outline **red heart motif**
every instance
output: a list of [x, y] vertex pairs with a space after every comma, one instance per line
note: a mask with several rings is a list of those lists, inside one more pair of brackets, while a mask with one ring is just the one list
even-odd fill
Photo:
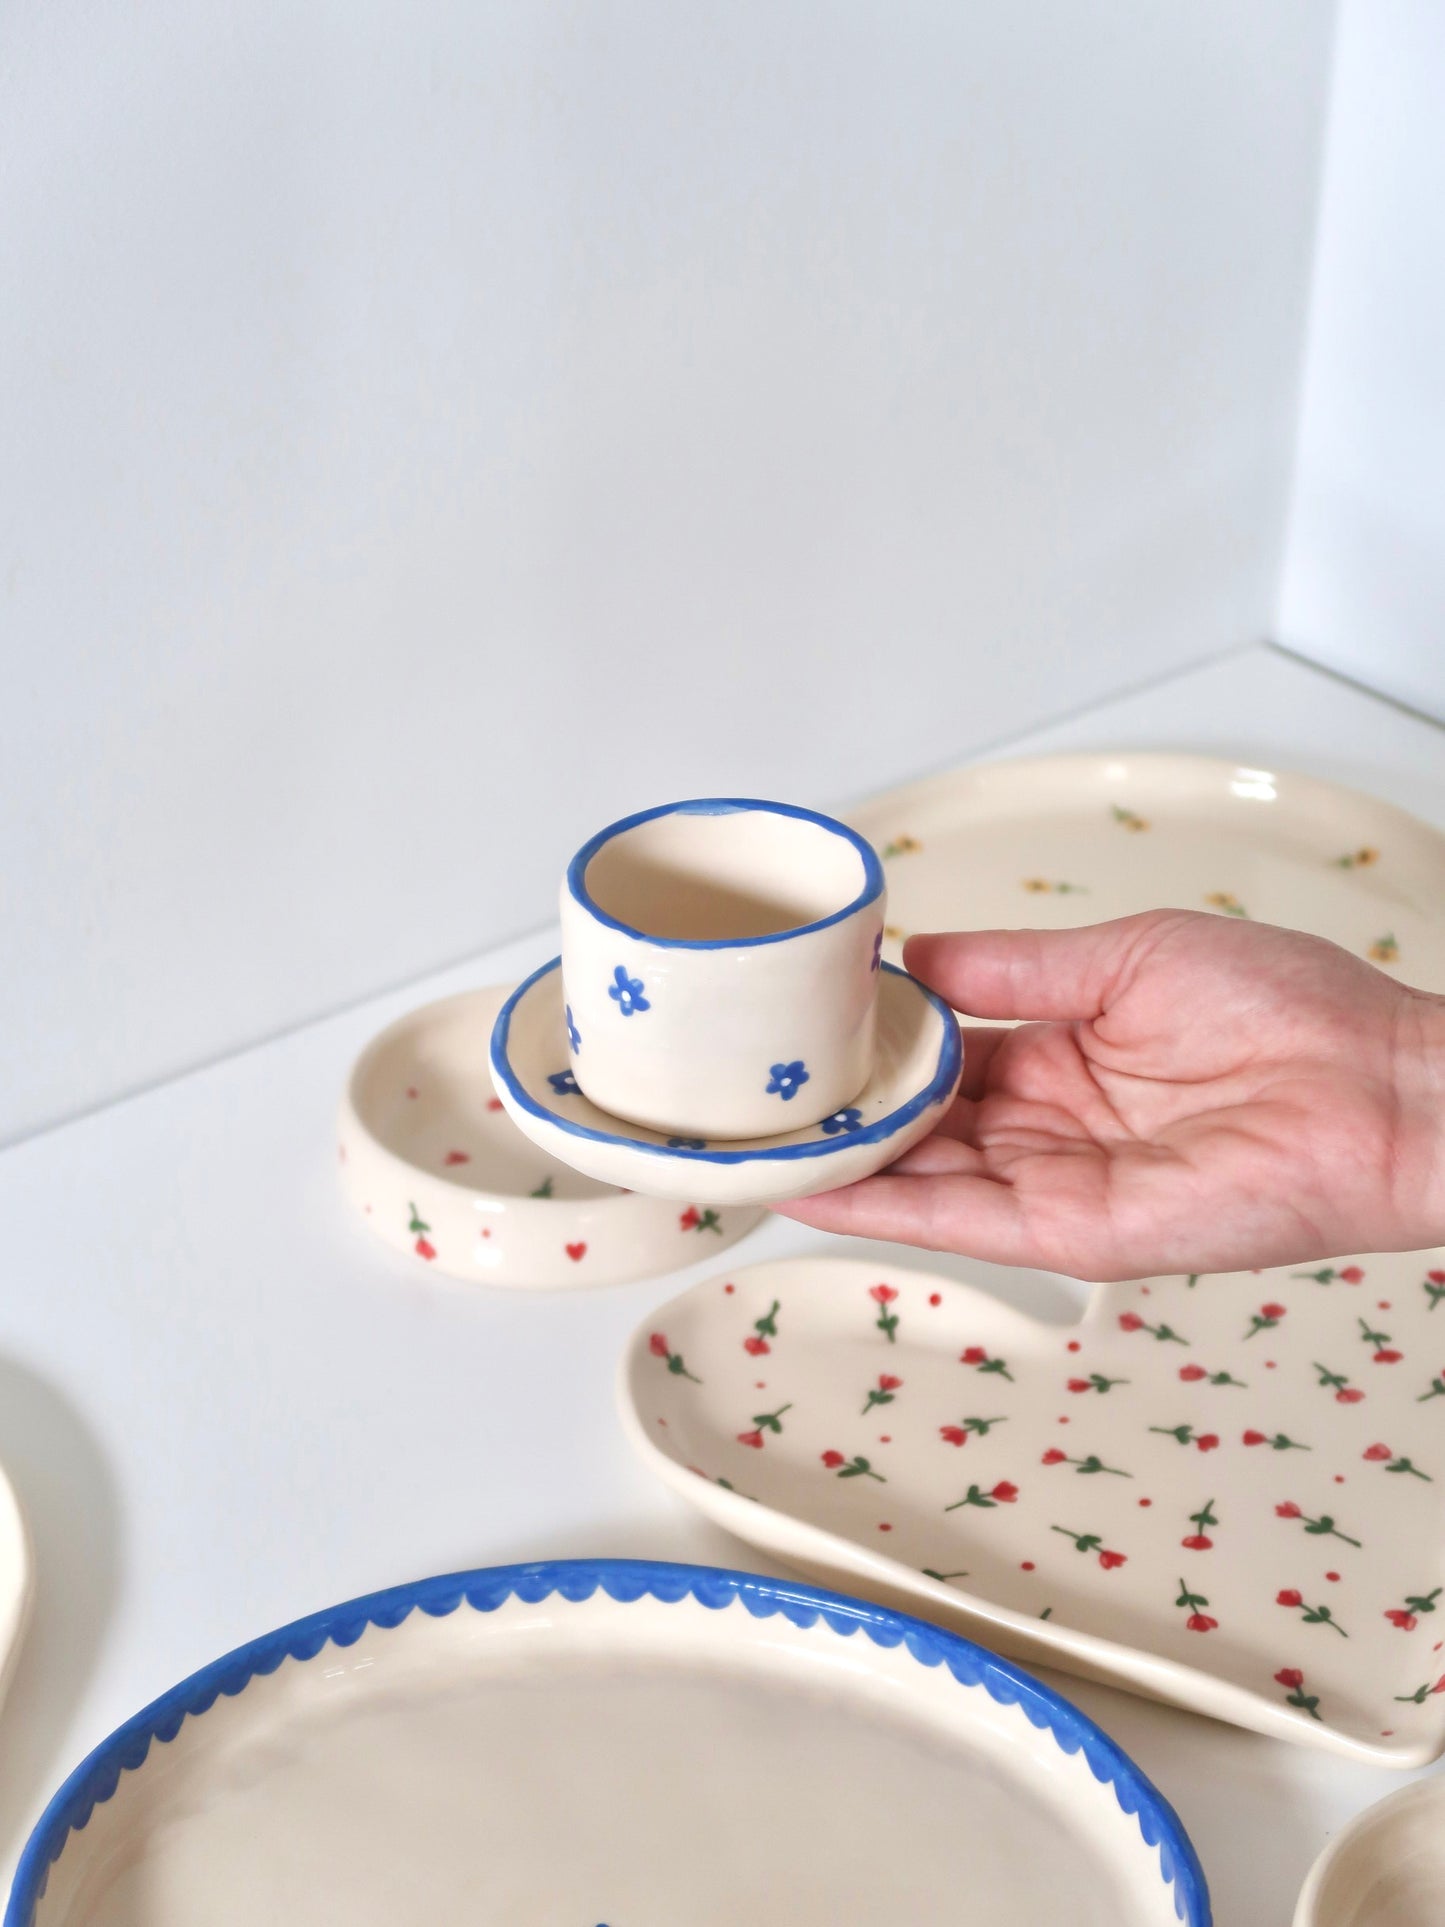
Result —
[[565, 1248], [568, 1257], [574, 1261], [579, 1261], [586, 1255], [587, 1247], [585, 1241], [575, 1243], [566, 1243]]
[[451, 1150], [446, 1153], [444, 1161], [446, 1166], [454, 1166], [468, 1163], [470, 1158], [468, 1153], [460, 1150]]

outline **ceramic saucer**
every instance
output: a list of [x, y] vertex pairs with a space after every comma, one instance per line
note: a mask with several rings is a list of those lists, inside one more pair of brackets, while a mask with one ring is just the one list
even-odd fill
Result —
[[528, 977], [503, 1006], [492, 1034], [491, 1067], [496, 1091], [516, 1125], [533, 1144], [592, 1178], [664, 1198], [705, 1202], [711, 1206], [774, 1202], [836, 1189], [881, 1169], [931, 1130], [958, 1087], [962, 1057], [959, 1025], [946, 1004], [898, 968], [884, 965], [879, 991], [875, 1073], [853, 1104], [803, 1131], [715, 1144], [670, 1136], [618, 1120], [587, 1101], [569, 1067], [569, 1039], [558, 958]]
[[1445, 1780], [1438, 1775], [1412, 1783], [1367, 1809], [1336, 1835], [1313, 1866], [1298, 1901], [1292, 1927], [1433, 1927], [1439, 1922], [1445, 1885]]
[[339, 1111], [338, 1152], [343, 1189], [372, 1232], [426, 1266], [459, 1278], [506, 1286], [539, 1288], [611, 1284], [677, 1270], [729, 1247], [759, 1220], [758, 1210], [705, 1208], [704, 1200], [679, 1191], [684, 1205], [628, 1193], [584, 1175], [519, 1135], [492, 1091], [487, 1069], [488, 1040], [510, 986], [468, 991], [413, 1011], [373, 1039], [353, 1067]]
[[1194, 1850], [1168, 1803], [1112, 1741], [1057, 1692], [959, 1637], [879, 1608], [798, 1584], [702, 1567], [596, 1560], [481, 1570], [422, 1581], [334, 1608], [255, 1640], [184, 1681], [112, 1734], [74, 1771], [47, 1808], [20, 1859], [5, 1927], [235, 1927], [507, 1922], [507, 1927], [726, 1927], [785, 1919], [791, 1927], [948, 1927], [964, 1918], [1009, 1927], [1062, 1919], [1082, 1927], [1209, 1927], [1209, 1899]]
[[28, 1532], [16, 1496], [4, 1472], [0, 1468], [0, 1703], [4, 1698], [25, 1627], [31, 1595], [32, 1565]]

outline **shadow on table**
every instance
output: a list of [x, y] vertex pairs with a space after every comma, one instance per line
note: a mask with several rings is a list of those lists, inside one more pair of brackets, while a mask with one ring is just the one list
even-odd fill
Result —
[[41, 1805], [78, 1760], [75, 1742], [67, 1738], [79, 1700], [95, 1665], [105, 1624], [116, 1595], [119, 1560], [117, 1501], [110, 1473], [94, 1436], [62, 1394], [20, 1364], [0, 1358], [0, 1457], [26, 1515], [34, 1548], [34, 1594], [29, 1626], [0, 1716], [0, 1868], [12, 1864]]

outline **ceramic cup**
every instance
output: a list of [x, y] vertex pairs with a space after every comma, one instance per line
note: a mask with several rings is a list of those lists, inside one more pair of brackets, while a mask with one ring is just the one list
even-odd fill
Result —
[[593, 836], [571, 861], [561, 891], [562, 970], [573, 1075], [589, 1100], [614, 1116], [679, 1136], [706, 1140], [771, 1136], [818, 1124], [848, 1106], [869, 1079], [874, 1057], [875, 1013], [885, 900], [882, 866], [872, 846], [845, 825], [800, 807], [752, 800], [703, 799], [663, 805], [619, 821]]

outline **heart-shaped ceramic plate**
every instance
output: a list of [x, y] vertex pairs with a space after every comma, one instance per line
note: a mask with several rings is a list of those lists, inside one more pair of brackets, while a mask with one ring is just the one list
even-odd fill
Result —
[[343, 1190], [372, 1232], [428, 1267], [470, 1281], [521, 1288], [582, 1287], [617, 1283], [680, 1269], [733, 1244], [756, 1224], [762, 1212], [748, 1207], [707, 1209], [701, 1200], [679, 1203], [636, 1195], [587, 1177], [522, 1137], [492, 1090], [487, 1061], [492, 1027], [511, 987], [467, 991], [411, 1011], [372, 1040], [353, 1066], [340, 1106], [337, 1150]]
[[1246, 1726], [1381, 1764], [1419, 1766], [1445, 1750], [1445, 1251], [1198, 1279], [1169, 1278], [1096, 1287], [1077, 1327], [1047, 1326], [962, 1283], [858, 1261], [807, 1259], [754, 1266], [707, 1280], [652, 1314], [630, 1344], [620, 1378], [624, 1424], [646, 1461], [676, 1489], [740, 1537], [809, 1572], [955, 1623], [1007, 1653], [1123, 1685]]

